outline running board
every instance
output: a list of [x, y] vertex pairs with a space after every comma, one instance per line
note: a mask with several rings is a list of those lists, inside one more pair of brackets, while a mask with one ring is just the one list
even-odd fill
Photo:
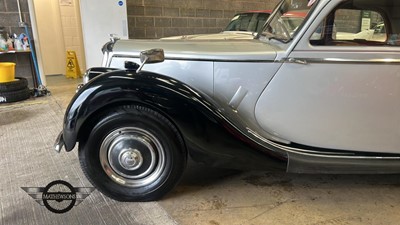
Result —
[[287, 173], [307, 173], [318, 174], [322, 173], [331, 174], [395, 174], [400, 173], [400, 157], [391, 157], [387, 156], [383, 157], [379, 156], [345, 156], [323, 155], [303, 153], [288, 152], [288, 156]]

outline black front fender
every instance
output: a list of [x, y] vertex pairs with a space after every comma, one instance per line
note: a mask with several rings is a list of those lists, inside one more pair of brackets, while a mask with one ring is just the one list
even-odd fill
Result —
[[91, 81], [86, 85], [75, 95], [67, 109], [64, 120], [63, 136], [66, 150], [71, 151], [79, 140], [80, 132], [85, 129], [85, 124], [96, 114], [115, 105], [128, 104], [137, 104], [149, 107], [167, 117], [179, 130], [185, 142], [191, 156], [197, 160], [210, 164], [225, 165], [229, 167], [230, 162], [234, 162], [241, 168], [260, 168], [260, 165], [265, 165], [269, 168], [286, 169], [286, 158], [258, 145], [242, 135], [235, 128], [220, 112], [216, 103], [211, 99], [179, 81], [172, 78], [161, 75], [143, 71], [138, 74], [132, 71], [121, 70], [104, 74]]
[[83, 126], [91, 116], [108, 107], [108, 106], [118, 104], [118, 103], [125, 104], [135, 103], [144, 104], [150, 103], [155, 100], [156, 95], [153, 93], [160, 93], [161, 86], [157, 86], [156, 82], [165, 83], [160, 79], [155, 79], [155, 74], [141, 72], [141, 75], [128, 71], [119, 70], [101, 75], [81, 88], [71, 101], [68, 107], [64, 118], [63, 137], [65, 144], [66, 151], [72, 150], [79, 138], [78, 135]]

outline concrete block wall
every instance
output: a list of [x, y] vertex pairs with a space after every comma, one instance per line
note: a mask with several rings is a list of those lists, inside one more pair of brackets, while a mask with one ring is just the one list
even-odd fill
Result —
[[[18, 11], [17, 0], [0, 0], [0, 27], [4, 27], [5, 32], [10, 33], [17, 33], [15, 34], [25, 33], [25, 31], [23, 27], [19, 27], [18, 25], [19, 21], [19, 15]], [[30, 27], [30, 20], [28, 4], [27, 0], [20, 0], [21, 9], [22, 13], [22, 17], [23, 21], [27, 22], [29, 26], [27, 27]], [[29, 30], [30, 34], [32, 33], [30, 28]]]
[[335, 20], [335, 24], [338, 32], [343, 32], [356, 33], [360, 31], [359, 29], [361, 24], [361, 18], [360, 11], [358, 10], [351, 10], [341, 9], [336, 12]]
[[[25, 29], [23, 27], [19, 27], [19, 16], [17, 2], [16, 0], [0, 0], [0, 27], [4, 27], [4, 33], [8, 33], [10, 34], [15, 33], [18, 35], [21, 33], [25, 33]], [[20, 77], [24, 77], [28, 79], [28, 86], [33, 89], [34, 85], [34, 81], [33, 78], [34, 74], [32, 66], [30, 54], [28, 53], [18, 53], [14, 54], [0, 54], [0, 62], [16, 62], [16, 69], [15, 74]], [[28, 4], [27, 0], [20, 0], [21, 9], [22, 13], [22, 18], [24, 22], [27, 22], [28, 26], [28, 31], [32, 38], [32, 31], [30, 25], [30, 18]]]
[[[339, 32], [345, 32], [356, 33], [360, 32], [361, 24], [361, 11], [359, 10], [352, 10], [340, 9], [340, 10], [336, 12], [335, 23]], [[373, 11], [371, 13], [371, 29], [372, 27], [380, 22], [383, 22], [383, 19], [380, 13]]]
[[187, 0], [127, 0], [127, 6], [129, 33], [129, 38], [158, 38], [179, 35], [184, 35], [208, 33], [214, 33], [219, 32], [224, 29], [231, 19], [237, 13], [252, 10], [256, 10], [273, 9], [278, 2], [278, 0]]

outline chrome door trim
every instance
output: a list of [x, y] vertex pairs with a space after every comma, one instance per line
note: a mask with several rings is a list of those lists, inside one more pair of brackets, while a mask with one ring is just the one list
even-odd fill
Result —
[[[242, 133], [256, 143], [268, 149], [274, 151], [270, 148], [272, 147], [277, 150], [282, 154], [293, 154], [306, 156], [311, 157], [329, 158], [346, 159], [364, 159], [387, 160], [400, 160], [400, 154], [392, 154], [372, 155], [374, 154], [367, 155], [363, 155], [364, 152], [347, 151], [343, 150], [342, 152], [338, 150], [339, 151], [331, 150], [327, 149], [327, 151], [322, 151], [303, 149], [294, 147], [286, 146], [268, 139], [264, 138], [256, 132], [248, 128], [247, 127], [247, 132]], [[237, 130], [239, 128], [235, 126]]]
[[288, 58], [284, 58], [283, 61], [287, 63], [310, 64], [308, 63], [327, 63], [332, 64], [336, 63], [345, 64], [400, 64], [400, 59], [389, 58], [373, 59], [356, 59], [336, 58], [304, 58], [290, 57]]

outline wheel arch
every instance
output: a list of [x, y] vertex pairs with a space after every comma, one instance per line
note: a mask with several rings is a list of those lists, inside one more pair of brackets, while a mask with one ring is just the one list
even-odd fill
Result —
[[[65, 148], [67, 152], [72, 150], [81, 138], [87, 135], [101, 115], [112, 108], [127, 105], [139, 105], [153, 110], [165, 117], [176, 128], [185, 147], [187, 150], [187, 145], [181, 128], [173, 117], [169, 111], [172, 107], [169, 105], [171, 102], [166, 103], [161, 94], [180, 98], [179, 103], [175, 102], [174, 105], [185, 104], [184, 101], [190, 100], [191, 96], [186, 96], [182, 98], [183, 94], [176, 91], [171, 91], [172, 87], [166, 87], [164, 81], [157, 84], [152, 83], [156, 74], [148, 73], [141, 75], [135, 74], [136, 77], [128, 82], [126, 80], [129, 76], [126, 71], [116, 71], [102, 75], [91, 81], [80, 90], [71, 101], [65, 113], [63, 131], [63, 137], [65, 144]], [[168, 78], [157, 74], [166, 80]]]
[[77, 137], [76, 141], [79, 142], [82, 140], [78, 137], [84, 137], [88, 136], [90, 132], [94, 127], [96, 123], [100, 119], [102, 115], [106, 114], [110, 109], [125, 106], [139, 106], [148, 108], [160, 114], [166, 118], [174, 127], [179, 135], [180, 141], [182, 144], [187, 158], [188, 154], [188, 150], [182, 133], [177, 125], [174, 121], [169, 115], [153, 105], [149, 104], [140, 101], [130, 100], [125, 100], [123, 101], [118, 101], [108, 104], [106, 104], [91, 113], [83, 122], [78, 132], [77, 133]]

